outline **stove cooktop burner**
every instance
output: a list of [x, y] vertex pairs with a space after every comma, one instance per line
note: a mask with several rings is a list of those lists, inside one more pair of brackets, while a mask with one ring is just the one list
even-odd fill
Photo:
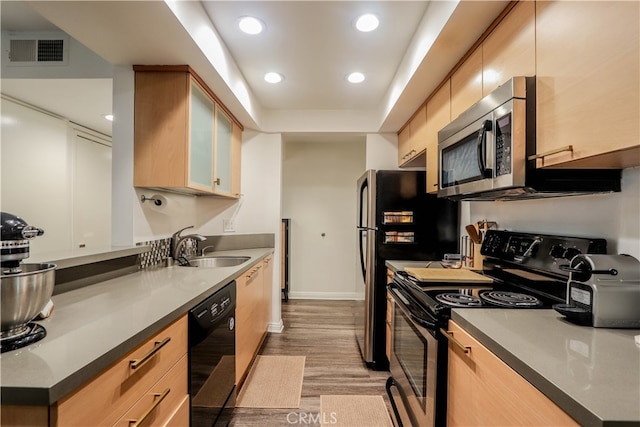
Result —
[[28, 329], [26, 333], [18, 334], [20, 335], [5, 338], [0, 341], [0, 353], [15, 350], [29, 345], [43, 339], [46, 335], [46, 329], [41, 325], [34, 323], [27, 324]]
[[537, 307], [543, 304], [537, 297], [526, 294], [503, 291], [485, 291], [480, 293], [481, 299], [489, 303], [503, 307], [514, 308], [520, 308]]
[[435, 296], [437, 301], [448, 306], [459, 307], [472, 307], [481, 306], [482, 304], [481, 300], [477, 297], [470, 295], [459, 293], [442, 293]]

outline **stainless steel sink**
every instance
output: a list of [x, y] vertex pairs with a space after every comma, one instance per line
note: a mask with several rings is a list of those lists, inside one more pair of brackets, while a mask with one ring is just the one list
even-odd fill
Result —
[[251, 258], [248, 256], [207, 256], [203, 257], [196, 257], [189, 259], [189, 264], [180, 264], [180, 266], [187, 267], [210, 267], [208, 268], [217, 267], [227, 267], [236, 266], [241, 264], [249, 260]]

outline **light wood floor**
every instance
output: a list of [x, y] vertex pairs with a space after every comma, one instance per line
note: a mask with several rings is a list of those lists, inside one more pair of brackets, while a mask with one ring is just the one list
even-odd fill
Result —
[[319, 395], [382, 395], [390, 411], [390, 407], [385, 390], [385, 381], [389, 375], [389, 371], [374, 371], [367, 369], [361, 359], [355, 336], [353, 319], [354, 303], [350, 301], [291, 300], [282, 303], [282, 316], [285, 328], [282, 334], [269, 334], [259, 354], [268, 355], [305, 355], [306, 359], [300, 409], [262, 409], [236, 408], [230, 425], [235, 427], [248, 426], [274, 427], [287, 426], [320, 426], [317, 420], [320, 407]]

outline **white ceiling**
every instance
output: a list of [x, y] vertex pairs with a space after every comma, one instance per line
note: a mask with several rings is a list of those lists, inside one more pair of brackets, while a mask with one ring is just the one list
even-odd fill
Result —
[[[111, 63], [117, 65], [148, 64], [190, 64], [246, 127], [271, 132], [276, 131], [308, 137], [318, 132], [343, 133], [360, 133], [398, 130], [505, 6], [507, 1], [426, 2], [422, 1], [222, 1], [184, 2], [178, 0], [156, 1], [10, 1], [2, 0], [2, 29], [23, 30], [51, 29], [52, 23]], [[245, 15], [255, 15], [267, 24], [263, 35], [249, 36], [237, 31], [237, 19]], [[373, 33], [360, 33], [353, 28], [353, 20], [363, 12], [377, 13], [381, 26]], [[274, 70], [283, 73], [286, 79], [278, 85], [267, 84], [262, 77], [265, 72]], [[346, 82], [345, 75], [355, 69], [367, 75], [365, 82], [355, 85]], [[454, 10], [447, 19], [435, 18], [435, 11], [447, 8]], [[297, 125], [290, 127], [285, 120], [295, 112]], [[345, 117], [354, 118], [353, 125], [344, 125]], [[207, 49], [206, 43], [213, 45], [214, 56]], [[200, 38], [216, 31], [219, 36]], [[447, 24], [441, 31], [437, 19]], [[53, 111], [59, 114], [78, 114]]]
[[[265, 109], [368, 109], [382, 100], [405, 52], [427, 7], [427, 2], [417, 1], [322, 1], [268, 1], [205, 1], [205, 9], [240, 69], [250, 88]], [[252, 36], [241, 32], [237, 25], [239, 17], [252, 15], [266, 23], [266, 30], [261, 34]], [[356, 30], [353, 24], [356, 18], [365, 13], [373, 13], [380, 17], [381, 24], [377, 30], [367, 33]], [[266, 71], [277, 71], [285, 76], [284, 81], [277, 85], [266, 83], [262, 77]], [[347, 83], [345, 76], [352, 71], [364, 72], [366, 81], [359, 84]]]

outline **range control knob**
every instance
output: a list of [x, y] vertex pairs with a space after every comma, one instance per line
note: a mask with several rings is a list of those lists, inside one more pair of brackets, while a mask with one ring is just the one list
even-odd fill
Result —
[[580, 255], [581, 253], [581, 251], [575, 248], [567, 248], [564, 253], [562, 257], [568, 260], [572, 260], [576, 255]]
[[563, 258], [566, 248], [559, 244], [557, 245], [553, 245], [550, 250], [549, 255], [554, 258]]

